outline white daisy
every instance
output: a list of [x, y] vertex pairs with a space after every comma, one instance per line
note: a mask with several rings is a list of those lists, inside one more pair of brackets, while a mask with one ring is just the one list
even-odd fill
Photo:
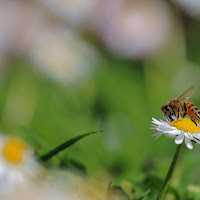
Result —
[[155, 140], [163, 134], [165, 134], [176, 137], [175, 142], [176, 144], [180, 144], [183, 143], [184, 140], [186, 145], [189, 149], [193, 149], [193, 146], [191, 140], [195, 141], [196, 143], [200, 144], [200, 127], [196, 126], [196, 125], [194, 122], [187, 118], [183, 118], [179, 120], [172, 121], [172, 122], [167, 118], [165, 116], [165, 118], [158, 120], [154, 118], [152, 118], [153, 128], [154, 130], [155, 128], [156, 132], [153, 136], [157, 136], [155, 139]]
[[6, 137], [1, 135], [0, 138], [0, 196], [2, 195], [6, 195], [12, 192], [17, 190], [21, 187], [25, 187], [31, 184], [34, 179], [38, 175], [42, 168], [39, 164], [34, 158], [33, 151], [30, 149], [28, 147], [24, 142], [17, 138], [13, 137]]

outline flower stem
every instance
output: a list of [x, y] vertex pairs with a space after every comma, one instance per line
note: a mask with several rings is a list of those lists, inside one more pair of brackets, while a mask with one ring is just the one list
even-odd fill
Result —
[[175, 153], [169, 169], [166, 177], [160, 190], [156, 199], [157, 200], [161, 200], [164, 196], [169, 184], [169, 182], [171, 178], [173, 172], [176, 165], [176, 164], [178, 157], [182, 144], [178, 145], [177, 146], [176, 151]]

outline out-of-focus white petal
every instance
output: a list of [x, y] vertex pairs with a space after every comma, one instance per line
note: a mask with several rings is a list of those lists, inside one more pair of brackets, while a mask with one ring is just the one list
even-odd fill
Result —
[[182, 144], [184, 139], [184, 134], [180, 134], [176, 137], [175, 142], [177, 144]]
[[193, 146], [190, 139], [186, 136], [185, 137], [185, 143], [186, 145], [189, 149], [193, 149]]

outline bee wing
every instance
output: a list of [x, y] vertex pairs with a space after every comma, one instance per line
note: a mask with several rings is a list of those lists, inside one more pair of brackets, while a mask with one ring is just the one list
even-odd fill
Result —
[[191, 94], [191, 92], [192, 92], [195, 87], [196, 89], [196, 86], [195, 85], [191, 87], [184, 92], [179, 98], [181, 101], [187, 101]]

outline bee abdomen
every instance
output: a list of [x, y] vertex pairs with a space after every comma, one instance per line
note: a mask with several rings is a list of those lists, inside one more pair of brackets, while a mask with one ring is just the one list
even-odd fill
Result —
[[197, 110], [196, 113], [197, 116], [200, 120], [200, 110]]
[[197, 107], [194, 107], [190, 110], [194, 112], [195, 112], [199, 111]]
[[195, 105], [190, 102], [186, 102], [187, 112], [189, 113], [193, 113], [197, 111], [198, 109]]

